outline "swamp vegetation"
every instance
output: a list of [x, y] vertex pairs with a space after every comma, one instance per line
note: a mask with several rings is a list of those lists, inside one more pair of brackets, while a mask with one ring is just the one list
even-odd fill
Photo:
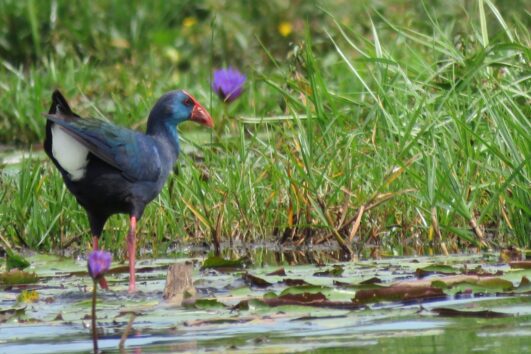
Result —
[[[99, 245], [114, 255], [108, 280], [112, 291], [99, 293], [100, 348], [107, 353], [120, 352], [117, 343], [125, 332], [126, 349], [148, 353], [192, 351], [273, 352], [364, 352], [377, 349], [387, 353], [464, 352], [520, 353], [531, 351], [530, 272], [525, 250], [531, 247], [530, 8], [526, 0], [378, 1], [94, 1], [0, 1], [0, 250], [21, 252], [29, 261], [26, 271], [0, 272], [0, 352], [89, 352], [90, 282], [85, 269], [91, 238], [87, 218], [42, 150], [45, 119], [53, 89], [60, 88], [79, 115], [95, 117], [144, 131], [149, 109], [162, 93], [178, 88], [189, 91], [209, 110], [216, 124], [211, 133], [189, 124], [180, 125], [181, 153], [174, 172], [159, 197], [148, 206], [138, 228], [139, 266], [139, 294], [127, 296], [123, 260], [128, 218], [114, 215], [106, 227]], [[167, 266], [177, 261], [191, 262], [198, 297], [175, 309], [160, 303]], [[236, 68], [247, 76], [243, 94], [229, 104], [221, 101], [211, 89], [213, 71], [228, 67]], [[232, 260], [230, 267], [213, 252]]]

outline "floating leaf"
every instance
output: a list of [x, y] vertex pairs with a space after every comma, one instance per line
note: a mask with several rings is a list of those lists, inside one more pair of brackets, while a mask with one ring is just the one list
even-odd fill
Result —
[[216, 299], [198, 299], [191, 305], [194, 307], [200, 309], [216, 309], [227, 308], [225, 307], [227, 306], [220, 302]]
[[29, 284], [34, 283], [38, 281], [38, 277], [34, 272], [30, 273], [17, 269], [15, 269], [8, 272], [0, 273], [0, 284], [7, 285], [14, 285]]
[[343, 287], [350, 287], [354, 285], [354, 284], [349, 283], [335, 280], [334, 279], [333, 284], [334, 286]]
[[283, 306], [306, 306], [341, 309], [358, 309], [362, 306], [349, 301], [329, 301], [325, 295], [321, 293], [302, 293], [300, 294], [288, 294], [282, 295], [276, 298], [269, 298], [261, 300], [265, 304], [272, 307]]
[[458, 271], [454, 268], [448, 265], [434, 264], [435, 265], [430, 265], [423, 268], [417, 268], [415, 272], [418, 278], [422, 278], [433, 274], [439, 274], [452, 275], [457, 274]]
[[267, 299], [268, 298], [275, 298], [279, 296], [274, 292], [272, 291], [268, 291], [270, 292], [266, 292], [263, 296], [263, 298]]
[[463, 317], [486, 318], [497, 318], [512, 317], [512, 314], [502, 313], [488, 310], [478, 311], [464, 311], [448, 308], [435, 308], [430, 311], [438, 314], [439, 316], [446, 317]]
[[527, 269], [531, 269], [531, 261], [513, 261], [515, 262], [510, 262], [509, 265], [512, 268]]
[[25, 314], [25, 312], [26, 306], [22, 307], [20, 307], [5, 309], [1, 309], [0, 312], [0, 323], [3, 323], [13, 317], [17, 317]]
[[276, 299], [281, 300], [282, 300], [294, 302], [306, 303], [321, 302], [327, 300], [326, 296], [320, 292], [316, 293], [312, 293], [306, 292], [305, 293], [293, 294], [282, 294]]
[[467, 270], [463, 272], [463, 273], [467, 275], [486, 276], [499, 276], [503, 275], [503, 271], [500, 270], [495, 273], [490, 273], [485, 270], [480, 266], [477, 266], [477, 267], [471, 270]]
[[373, 277], [368, 279], [367, 279], [363, 281], [359, 282], [359, 284], [364, 285], [373, 284], [382, 283], [381, 279], [380, 279], [377, 277]]
[[413, 286], [390, 286], [392, 287], [366, 290], [360, 290], [356, 292], [355, 297], [352, 301], [356, 303], [364, 303], [386, 301], [407, 301], [412, 300], [442, 298], [446, 297], [442, 289], [433, 287]]
[[326, 286], [314, 285], [306, 284], [308, 285], [297, 286], [285, 288], [281, 293], [280, 296], [291, 294], [317, 293], [333, 289], [331, 288]]
[[[464, 275], [459, 275], [455, 276], [451, 276], [438, 279], [432, 281], [431, 286], [443, 289], [454, 288], [461, 290], [469, 290], [473, 289], [477, 292], [490, 290], [491, 291], [506, 291], [514, 289], [514, 285], [511, 281], [498, 277], [487, 277]], [[407, 284], [411, 286], [411, 283]]]
[[280, 268], [270, 273], [269, 273], [265, 275], [272, 276], [286, 276], [286, 273], [284, 268]]
[[291, 279], [287, 278], [289, 279], [284, 279], [283, 282], [285, 284], [288, 286], [298, 286], [307, 285], [311, 285], [311, 284], [302, 279]]
[[366, 289], [372, 289], [384, 287], [382, 285], [374, 284], [365, 284], [362, 282], [355, 284], [348, 283], [334, 280], [333, 283], [335, 286], [347, 289], [355, 290]]
[[273, 285], [267, 281], [263, 279], [246, 272], [246, 273], [241, 276], [247, 285], [263, 288]]
[[348, 317], [345, 315], [333, 315], [331, 316], [304, 316], [292, 319], [289, 321], [311, 321], [316, 320], [335, 319], [343, 319]]
[[230, 259], [226, 259], [218, 256], [210, 256], [203, 262], [202, 269], [216, 269], [225, 268], [238, 269], [246, 267], [247, 258], [242, 258], [234, 260]]
[[523, 276], [518, 287], [511, 292], [505, 292], [497, 293], [497, 294], [510, 296], [521, 295], [531, 294], [531, 281], [525, 276]]
[[452, 287], [444, 282], [445, 281], [439, 280], [435, 280], [431, 282], [431, 286], [437, 288], [444, 289], [448, 289]]
[[312, 275], [316, 276], [329, 277], [327, 276], [335, 277], [339, 277], [343, 274], [344, 270], [342, 266], [338, 265], [334, 265], [332, 268], [324, 271], [318, 272], [316, 272]]
[[515, 287], [511, 281], [500, 278], [480, 278], [475, 284], [479, 286], [488, 289], [494, 289], [511, 290]]
[[243, 286], [235, 288], [234, 288], [230, 290], [230, 294], [233, 296], [241, 297], [244, 296], [249, 296], [253, 294], [253, 290], [251, 289], [247, 286]]
[[266, 298], [262, 299], [258, 299], [254, 298], [253, 299], [243, 300], [233, 307], [232, 306], [232, 310], [249, 310], [252, 308], [264, 308], [268, 306], [265, 302]]
[[256, 318], [254, 317], [250, 318], [250, 317], [245, 318], [241, 317], [232, 317], [228, 318], [219, 318], [203, 320], [193, 320], [185, 321], [183, 324], [188, 327], [195, 326], [212, 325], [225, 324], [229, 324], [246, 323]]

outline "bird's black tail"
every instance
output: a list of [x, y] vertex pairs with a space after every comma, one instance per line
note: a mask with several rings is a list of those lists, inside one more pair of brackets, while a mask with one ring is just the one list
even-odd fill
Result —
[[56, 114], [60, 113], [67, 116], [75, 116], [66, 100], [59, 90], [55, 89], [52, 95], [52, 102], [51, 106], [49, 110], [49, 114]]

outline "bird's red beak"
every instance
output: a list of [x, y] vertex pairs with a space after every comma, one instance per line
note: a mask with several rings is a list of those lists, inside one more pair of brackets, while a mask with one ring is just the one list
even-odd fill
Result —
[[192, 111], [191, 117], [190, 119], [200, 124], [205, 125], [211, 128], [213, 127], [213, 121], [210, 115], [206, 109], [201, 105], [199, 103], [195, 103], [195, 105]]
[[190, 94], [186, 93], [189, 97], [193, 100], [194, 104], [190, 118], [190, 120], [209, 127], [212, 128], [214, 124], [212, 119], [210, 115], [206, 109], [192, 96]]

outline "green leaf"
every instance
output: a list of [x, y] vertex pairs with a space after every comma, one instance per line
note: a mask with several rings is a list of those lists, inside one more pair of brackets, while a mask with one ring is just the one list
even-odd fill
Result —
[[317, 276], [322, 276], [339, 277], [343, 274], [344, 270], [342, 266], [338, 265], [334, 265], [333, 267], [324, 271], [316, 272], [312, 275]]
[[10, 250], [7, 250], [6, 259], [6, 267], [8, 271], [9, 271], [13, 269], [18, 269], [22, 270], [30, 266], [30, 262], [20, 255]]
[[424, 277], [433, 274], [457, 274], [458, 270], [450, 266], [441, 264], [434, 264], [421, 268], [417, 268], [416, 273], [417, 277]]
[[4, 323], [5, 322], [11, 318], [16, 316], [17, 317], [24, 315], [25, 313], [26, 306], [22, 306], [24, 307], [17, 307], [4, 309], [0, 309], [0, 323]]
[[17, 302], [22, 303], [33, 303], [38, 301], [39, 299], [39, 293], [35, 290], [23, 290], [17, 297]]
[[477, 281], [476, 285], [486, 289], [496, 289], [507, 290], [511, 290], [515, 287], [511, 281], [500, 278], [491, 278], [481, 279], [481, 278]]
[[220, 309], [227, 308], [225, 307], [227, 306], [215, 299], [197, 299], [193, 304], [192, 306], [199, 309]]
[[30, 273], [16, 269], [8, 272], [0, 273], [0, 284], [7, 285], [11, 285], [28, 284], [37, 282], [39, 278], [35, 273]]
[[332, 290], [332, 288], [326, 286], [312, 285], [302, 285], [304, 286], [299, 286], [289, 287], [283, 290], [280, 294], [280, 296], [291, 294], [315, 293], [324, 292], [322, 291]]
[[241, 258], [233, 260], [231, 259], [227, 259], [217, 256], [210, 256], [203, 262], [202, 269], [209, 269], [230, 268], [234, 268], [238, 269], [246, 267], [247, 262], [247, 258]]
[[431, 286], [435, 288], [444, 289], [448, 289], [451, 287], [443, 281], [441, 280], [436, 280], [431, 282]]

